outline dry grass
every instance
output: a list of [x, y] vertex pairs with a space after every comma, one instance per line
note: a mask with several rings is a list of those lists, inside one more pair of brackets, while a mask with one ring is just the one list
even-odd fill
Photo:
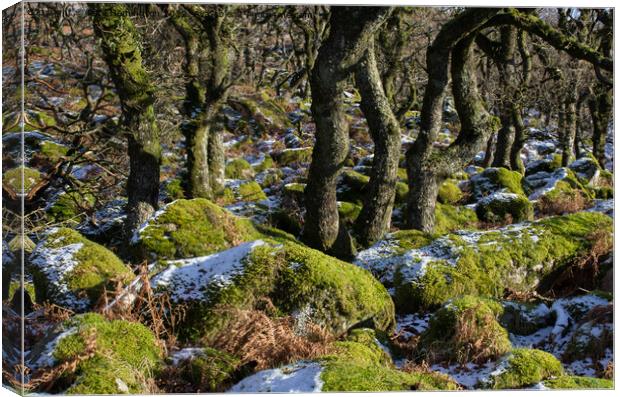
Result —
[[495, 358], [500, 356], [505, 353], [505, 346], [499, 343], [504, 340], [502, 336], [497, 334], [502, 330], [494, 325], [497, 321], [492, 314], [486, 313], [481, 320], [481, 315], [479, 307], [474, 307], [463, 310], [462, 314], [457, 318], [456, 329], [453, 338], [453, 344], [458, 347], [459, 354], [456, 359], [457, 362], [462, 363], [472, 362], [477, 363], [485, 362], [490, 358]]
[[222, 308], [232, 319], [227, 328], [212, 339], [211, 346], [241, 358], [242, 364], [254, 363], [257, 370], [274, 367], [284, 364], [304, 359], [312, 359], [328, 353], [333, 336], [323, 328], [314, 324], [307, 324], [303, 330], [296, 329], [295, 319], [290, 316], [275, 318], [270, 318], [264, 311], [252, 310], [243, 310], [232, 308]]
[[578, 212], [583, 210], [588, 206], [589, 202], [580, 191], [571, 191], [569, 192], [561, 192], [556, 196], [551, 198], [543, 195], [537, 202], [536, 206], [540, 215], [549, 216], [567, 214]]

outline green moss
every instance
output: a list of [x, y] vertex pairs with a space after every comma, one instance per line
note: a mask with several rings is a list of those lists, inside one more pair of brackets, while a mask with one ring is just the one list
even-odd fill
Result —
[[72, 384], [64, 393], [69, 394], [117, 394], [122, 392], [119, 388], [117, 379], [127, 385], [129, 393], [147, 393], [146, 381], [161, 363], [161, 351], [152, 332], [142, 324], [119, 320], [107, 321], [100, 314], [88, 313], [71, 318], [64, 324], [65, 328], [75, 328], [76, 332], [65, 337], [60, 340], [53, 354], [55, 359], [61, 362], [71, 361], [83, 356], [89, 345], [89, 341], [93, 341], [91, 356], [85, 359], [79, 360], [74, 373], [66, 373], [66, 377], [72, 380]]
[[550, 165], [550, 170], [554, 170], [558, 169], [562, 167], [562, 155], [558, 153], [556, 154], [554, 154]]
[[250, 164], [245, 160], [241, 158], [237, 158], [230, 161], [226, 164], [225, 169], [225, 174], [226, 178], [233, 179], [251, 179], [254, 175], [254, 171]]
[[254, 169], [257, 173], [262, 172], [268, 169], [270, 169], [274, 167], [274, 162], [271, 156], [267, 155], [266, 155], [263, 161], [259, 164], [253, 167]]
[[216, 194], [216, 200], [219, 205], [223, 205], [224, 206], [232, 204], [236, 201], [236, 196], [232, 188], [228, 187], [226, 187]]
[[174, 200], [181, 199], [185, 197], [185, 193], [184, 189], [182, 185], [182, 179], [176, 178], [169, 181], [166, 185], [165, 190], [168, 197]]
[[444, 375], [432, 372], [406, 372], [396, 369], [387, 354], [377, 345], [374, 332], [366, 330], [355, 330], [352, 336], [343, 341], [335, 343], [336, 352], [322, 358], [321, 362], [324, 368], [321, 374], [321, 379], [324, 383], [321, 391], [330, 392], [340, 392], [363, 391], [373, 392], [384, 391], [435, 390], [457, 390], [457, 384]]
[[474, 210], [461, 206], [454, 206], [446, 204], [437, 203], [435, 209], [435, 225], [434, 232], [439, 235], [458, 230], [475, 229], [478, 223], [478, 219]]
[[[511, 344], [507, 331], [501, 326], [497, 320], [503, 309], [499, 303], [489, 299], [467, 295], [451, 300], [436, 312], [432, 316], [427, 330], [422, 334], [418, 347], [420, 354], [434, 362], [453, 362], [464, 363], [472, 361], [481, 362], [497, 358], [511, 350]], [[480, 341], [485, 341], [481, 346]]]
[[543, 383], [544, 386], [551, 389], [614, 389], [614, 384], [613, 380], [578, 376], [567, 376], [561, 376], [557, 378], [546, 380]]
[[260, 237], [249, 219], [237, 217], [208, 200], [199, 198], [190, 200], [178, 200], [168, 205], [159, 216], [150, 220], [148, 226], [139, 233], [138, 247], [143, 253], [159, 259], [177, 259], [208, 255], [231, 247], [245, 241], [250, 241]]
[[305, 148], [285, 149], [275, 157], [277, 162], [280, 166], [287, 166], [295, 164], [307, 163], [311, 161], [312, 157], [312, 147], [307, 147]]
[[282, 173], [280, 169], [274, 169], [273, 172], [271, 171], [265, 175], [264, 176], [261, 181], [260, 184], [262, 188], [266, 188], [271, 187], [281, 182], [281, 179]]
[[[21, 284], [20, 280], [11, 279], [9, 274], [9, 285], [8, 294], [5, 296], [9, 299], [12, 299], [14, 295], [18, 290], [20, 288]], [[29, 295], [33, 302], [36, 302], [37, 300], [35, 288], [33, 283], [26, 280], [23, 285], [25, 292]], [[3, 276], [4, 278], [4, 273]]]
[[40, 181], [42, 177], [42, 175], [38, 170], [27, 167], [21, 166], [19, 167], [13, 168], [7, 171], [3, 175], [3, 183], [11, 187], [16, 193], [20, 193], [22, 190], [22, 170], [23, 172], [24, 183], [23, 186], [23, 191], [26, 193]]
[[91, 209], [95, 206], [96, 198], [92, 193], [84, 193], [77, 191], [72, 191], [60, 195], [57, 200], [48, 210], [48, 214], [56, 221], [65, 221], [74, 218], [84, 211]]
[[352, 225], [358, 217], [361, 210], [361, 206], [352, 203], [344, 202], [338, 202], [338, 208], [339, 218], [349, 225]]
[[68, 151], [68, 147], [56, 143], [51, 141], [43, 141], [40, 146], [40, 153], [49, 159], [50, 161], [55, 162], [59, 160], [62, 157], [66, 155]]
[[[451, 264], [444, 260], [438, 260], [427, 264], [423, 275], [415, 280], [407, 281], [394, 280], [396, 294], [401, 297], [397, 303], [399, 310], [416, 311], [422, 308], [434, 307], [455, 296], [467, 294], [501, 297], [506, 288], [521, 291], [532, 291], [554, 273], [575, 258], [588, 252], [592, 244], [589, 237], [592, 233], [601, 231], [611, 233], [612, 223], [610, 218], [602, 214], [590, 212], [582, 212], [568, 215], [548, 218], [535, 222], [515, 232], [491, 231], [481, 234], [475, 246], [468, 245], [457, 235], [447, 235], [450, 244], [459, 254], [455, 263]], [[402, 308], [398, 302], [407, 302], [406, 307]]]
[[532, 219], [534, 214], [533, 204], [523, 195], [516, 195], [509, 197], [504, 196], [497, 198], [493, 198], [483, 199], [476, 207], [476, 213], [479, 219], [484, 221], [496, 223], [497, 222], [503, 222], [509, 219], [514, 223], [521, 222]]
[[432, 242], [434, 237], [431, 235], [418, 230], [401, 230], [391, 234], [387, 239], [395, 243], [396, 244], [395, 253], [397, 255], [401, 255], [410, 250], [421, 248], [428, 245]]
[[240, 200], [245, 202], [258, 201], [265, 200], [267, 197], [263, 191], [258, 183], [254, 181], [249, 181], [239, 185], [238, 189]]
[[406, 182], [408, 181], [407, 170], [404, 168], [398, 168], [397, 175], [397, 179], [398, 177], [399, 181], [407, 183]]
[[460, 201], [463, 197], [463, 193], [454, 182], [450, 180], [445, 180], [439, 188], [437, 200], [443, 204], [455, 204]]
[[[63, 275], [63, 284], [67, 285], [68, 291], [78, 297], [87, 296], [92, 304], [96, 303], [105, 289], [114, 291], [116, 282], [127, 283], [134, 278], [133, 272], [112, 252], [106, 248], [85, 238], [77, 231], [67, 228], [60, 228], [47, 235], [41, 250], [60, 249], [72, 244], [79, 244], [83, 245], [78, 251], [74, 253], [72, 258], [76, 263], [74, 267]], [[32, 271], [37, 297], [41, 301], [49, 300], [53, 302], [64, 297], [64, 292], [56, 290], [55, 282], [51, 283], [40, 268], [33, 267]], [[46, 255], [37, 249], [32, 254], [35, 258], [40, 254]]]
[[44, 112], [39, 112], [35, 115], [38, 120], [39, 124], [41, 128], [45, 127], [54, 126], [57, 124], [55, 118], [51, 116]]
[[499, 374], [490, 378], [490, 387], [494, 389], [517, 389], [533, 385], [547, 379], [564, 375], [562, 364], [551, 354], [540, 350], [520, 348], [513, 350], [507, 360], [507, 366], [505, 370]]

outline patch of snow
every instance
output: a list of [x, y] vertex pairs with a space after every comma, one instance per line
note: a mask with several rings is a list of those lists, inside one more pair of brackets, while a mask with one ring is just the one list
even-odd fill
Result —
[[590, 208], [585, 211], [589, 212], [600, 212], [613, 218], [614, 214], [614, 199], [602, 200], [598, 199], [594, 201], [594, 205]]
[[175, 352], [169, 357], [173, 366], [177, 366], [183, 361], [191, 359], [195, 357], [204, 355], [204, 349], [196, 347], [187, 347], [189, 348], [184, 348]]
[[243, 273], [244, 269], [243, 261], [256, 247], [266, 244], [262, 239], [250, 242], [244, 243], [236, 247], [212, 255], [167, 262], [170, 266], [151, 280], [152, 289], [163, 288], [169, 291], [170, 297], [174, 302], [198, 300], [205, 299], [205, 295], [209, 287], [214, 286], [225, 287], [231, 284], [235, 276]]
[[34, 361], [28, 356], [26, 358], [26, 364], [30, 371], [41, 368], [46, 367], [50, 367], [55, 366], [56, 360], [53, 356], [56, 348], [61, 340], [77, 332], [77, 328], [69, 328], [61, 333], [52, 340], [46, 344], [42, 352], [38, 355]]
[[247, 392], [296, 393], [320, 392], [323, 385], [321, 375], [323, 368], [319, 363], [302, 361], [297, 363], [285, 366], [280, 368], [264, 370], [245, 378], [228, 390], [228, 392], [236, 393]]
[[528, 196], [529, 200], [536, 200], [538, 199], [555, 188], [557, 183], [567, 177], [568, 174], [566, 168], [560, 168], [552, 173], [547, 180], [544, 186], [536, 190]]

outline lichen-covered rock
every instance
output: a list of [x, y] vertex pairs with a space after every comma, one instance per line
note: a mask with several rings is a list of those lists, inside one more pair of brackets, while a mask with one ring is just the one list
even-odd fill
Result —
[[495, 359], [507, 353], [512, 347], [506, 330], [497, 322], [504, 308], [498, 302], [488, 299], [466, 295], [461, 297], [450, 300], [434, 313], [430, 320], [428, 329], [422, 334], [417, 348], [420, 354], [431, 362], [455, 362], [463, 364], [469, 362], [484, 362], [490, 359]]
[[561, 362], [551, 354], [540, 350], [519, 348], [511, 351], [511, 352], [500, 365], [498, 370], [492, 374], [485, 386], [494, 389], [518, 389], [534, 385], [542, 381], [552, 378], [564, 375], [564, 371]]
[[255, 174], [254, 170], [250, 164], [247, 160], [241, 158], [237, 158], [229, 161], [225, 167], [225, 174], [226, 178], [233, 179], [251, 179]]
[[405, 372], [395, 368], [390, 358], [379, 345], [373, 331], [364, 329], [356, 329], [344, 340], [335, 343], [333, 353], [313, 361], [303, 361], [277, 369], [272, 369], [259, 372], [243, 380], [228, 391], [231, 392], [340, 392], [363, 391], [369, 392], [423, 390], [456, 390], [458, 385], [447, 376], [434, 372]]
[[528, 176], [524, 179], [524, 185], [528, 193], [529, 200], [537, 200], [544, 196], [550, 197], [559, 193], [574, 190], [579, 192], [588, 198], [592, 198], [592, 194], [590, 190], [580, 182], [572, 170], [565, 168], [559, 168], [552, 173], [541, 172]]
[[[265, 297], [270, 298], [280, 314], [291, 314], [300, 325], [308, 321], [324, 326], [334, 334], [341, 334], [356, 324], [367, 323], [380, 330], [390, 330], [394, 325], [394, 306], [385, 288], [366, 271], [296, 243], [288, 241], [256, 240], [210, 256], [168, 262], [169, 267], [151, 280], [152, 287], [159, 293], [167, 293], [173, 303], [186, 305], [187, 311], [183, 325], [179, 329], [182, 337], [192, 339], [209, 336], [226, 328], [227, 320], [227, 308], [250, 309]], [[212, 315], [217, 310], [218, 316]]]
[[196, 199], [188, 200], [180, 199], [167, 205], [155, 213], [133, 236], [132, 244], [147, 257], [157, 259], [176, 259], [207, 255], [260, 237], [260, 233], [256, 230], [249, 219], [239, 218], [208, 200], [204, 199]]
[[524, 195], [522, 185], [521, 187], [522, 176], [519, 172], [510, 170], [503, 168], [487, 168], [482, 172], [471, 177], [470, 180], [472, 188], [472, 196], [475, 200], [479, 200], [484, 197], [496, 192], [504, 192]]
[[68, 147], [49, 140], [43, 140], [40, 145], [40, 154], [48, 159], [49, 161], [54, 162], [58, 161], [61, 158], [66, 155], [69, 149]]
[[581, 181], [586, 184], [592, 185], [596, 185], [601, 172], [601, 168], [594, 156], [589, 155], [580, 158], [568, 165], [568, 168], [572, 170]]
[[83, 237], [79, 232], [66, 228], [57, 228], [49, 231], [38, 244], [29, 259], [31, 269], [33, 276], [37, 299], [41, 301], [48, 301], [75, 311], [84, 311], [98, 301], [105, 288], [109, 290], [114, 290], [117, 282], [126, 283], [135, 277], [130, 268], [108, 249]]
[[441, 184], [439, 188], [437, 200], [443, 204], [455, 204], [463, 198], [463, 194], [459, 187], [451, 180], [446, 180]]
[[[146, 381], [161, 364], [162, 353], [153, 332], [142, 324], [119, 320], [109, 321], [96, 313], [86, 313], [67, 320], [55, 329], [49, 337], [45, 338], [32, 348], [28, 364], [33, 369], [69, 363], [73, 361], [77, 363], [73, 370], [66, 370], [60, 373], [60, 377], [70, 386], [62, 394], [143, 394], [149, 392]], [[58, 380], [57, 384], [63, 384], [63, 380]]]
[[613, 380], [590, 377], [564, 375], [553, 379], [549, 379], [542, 382], [543, 386], [549, 389], [600, 389], [614, 389], [614, 384]]
[[602, 214], [592, 213], [578, 213], [569, 215], [548, 218], [529, 223], [517, 224], [490, 231], [462, 231], [442, 236], [428, 243], [429, 235], [422, 239], [420, 234], [394, 233], [357, 255], [355, 263], [371, 271], [393, 293], [398, 311], [409, 311], [414, 312], [426, 307], [436, 307], [452, 297], [464, 294], [473, 294], [500, 297], [506, 288], [522, 291], [532, 291], [547, 277], [577, 256], [585, 254], [593, 243], [589, 237], [595, 232], [611, 233], [611, 220]]
[[509, 218], [512, 222], [520, 222], [532, 219], [534, 211], [532, 203], [523, 195], [511, 193], [496, 192], [481, 199], [476, 206], [476, 213], [479, 219], [488, 222], [502, 222]]

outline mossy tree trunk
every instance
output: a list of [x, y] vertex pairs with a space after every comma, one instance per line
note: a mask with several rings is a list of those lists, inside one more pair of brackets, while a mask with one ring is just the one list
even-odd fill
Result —
[[[522, 110], [520, 106], [513, 110], [513, 115], [515, 130], [515, 136], [510, 155], [510, 162], [512, 170], [518, 171], [524, 174], [525, 170], [521, 156], [521, 152], [528, 138], [528, 134], [523, 121]], [[527, 35], [525, 31], [519, 30], [517, 39], [518, 47], [521, 58], [522, 80], [520, 86], [519, 92], [522, 97], [530, 85], [532, 64], [532, 57], [527, 44]]]
[[212, 198], [214, 193], [222, 189], [225, 156], [221, 135], [221, 128], [218, 128], [216, 119], [221, 106], [226, 100], [230, 85], [230, 71], [231, 67], [230, 52], [230, 30], [227, 19], [228, 6], [212, 5], [214, 6], [188, 5], [182, 7], [168, 6], [171, 21], [184, 40], [186, 60], [185, 64], [186, 86], [185, 113], [189, 120], [183, 127], [183, 132], [186, 138], [188, 175], [187, 190], [190, 197]]
[[310, 79], [312, 99], [311, 111], [316, 124], [316, 141], [314, 146], [305, 194], [306, 213], [302, 238], [309, 246], [325, 251], [331, 251], [335, 247], [345, 247], [348, 233], [341, 229], [336, 200], [336, 182], [349, 150], [348, 128], [343, 107], [342, 94], [354, 68], [364, 54], [375, 33], [392, 10], [387, 7], [338, 7], [331, 8], [330, 27], [330, 34], [320, 48]]
[[[429, 232], [433, 230], [435, 218], [434, 213], [439, 183], [448, 176], [451, 169], [459, 167], [472, 158], [465, 158], [472, 149], [484, 145], [492, 132], [486, 130], [479, 136], [479, 127], [475, 125], [483, 121], [486, 125], [487, 114], [482, 118], [480, 113], [484, 108], [475, 86], [476, 78], [471, 72], [470, 50], [472, 38], [468, 38], [466, 50], [453, 51], [459, 42], [476, 32], [492, 17], [500, 10], [494, 9], [475, 8], [466, 10], [444, 24], [427, 52], [426, 60], [429, 77], [424, 96], [421, 118], [420, 132], [416, 140], [406, 153], [409, 193], [407, 204], [406, 222], [409, 227]], [[457, 139], [448, 149], [441, 151], [432, 147], [437, 138], [441, 123], [443, 103], [448, 82], [450, 58], [452, 52], [453, 91], [462, 129]], [[474, 95], [467, 99], [468, 92]]]
[[394, 114], [383, 88], [375, 56], [374, 44], [371, 40], [365, 56], [357, 66], [355, 76], [356, 84], [361, 94], [361, 106], [368, 123], [370, 134], [374, 142], [374, 151], [373, 164], [368, 185], [363, 200], [363, 206], [355, 225], [358, 242], [364, 246], [369, 246], [383, 236], [389, 229], [394, 201], [401, 144], [399, 123]]
[[611, 117], [613, 106], [612, 91], [605, 87], [597, 87], [600, 91], [600, 92], [592, 96], [588, 102], [588, 106], [591, 114], [593, 131], [592, 132], [592, 138], [593, 154], [603, 168], [606, 162], [605, 153], [605, 145], [608, 125]]
[[153, 213], [158, 206], [161, 153], [160, 138], [154, 110], [155, 90], [143, 65], [140, 47], [140, 38], [130, 18], [125, 4], [88, 4], [92, 16], [95, 34], [100, 38], [102, 51], [121, 102], [123, 128], [128, 138], [128, 150], [130, 165], [129, 176], [127, 184], [128, 203], [127, 210], [126, 233], [129, 235]]
[[563, 129], [559, 131], [560, 133], [560, 146], [562, 154], [562, 158], [561, 163], [564, 168], [566, 166], [574, 160], [574, 145], [577, 125], [576, 112], [577, 95], [576, 86], [568, 87], [568, 92], [563, 106], [564, 110], [563, 114], [564, 118]]

